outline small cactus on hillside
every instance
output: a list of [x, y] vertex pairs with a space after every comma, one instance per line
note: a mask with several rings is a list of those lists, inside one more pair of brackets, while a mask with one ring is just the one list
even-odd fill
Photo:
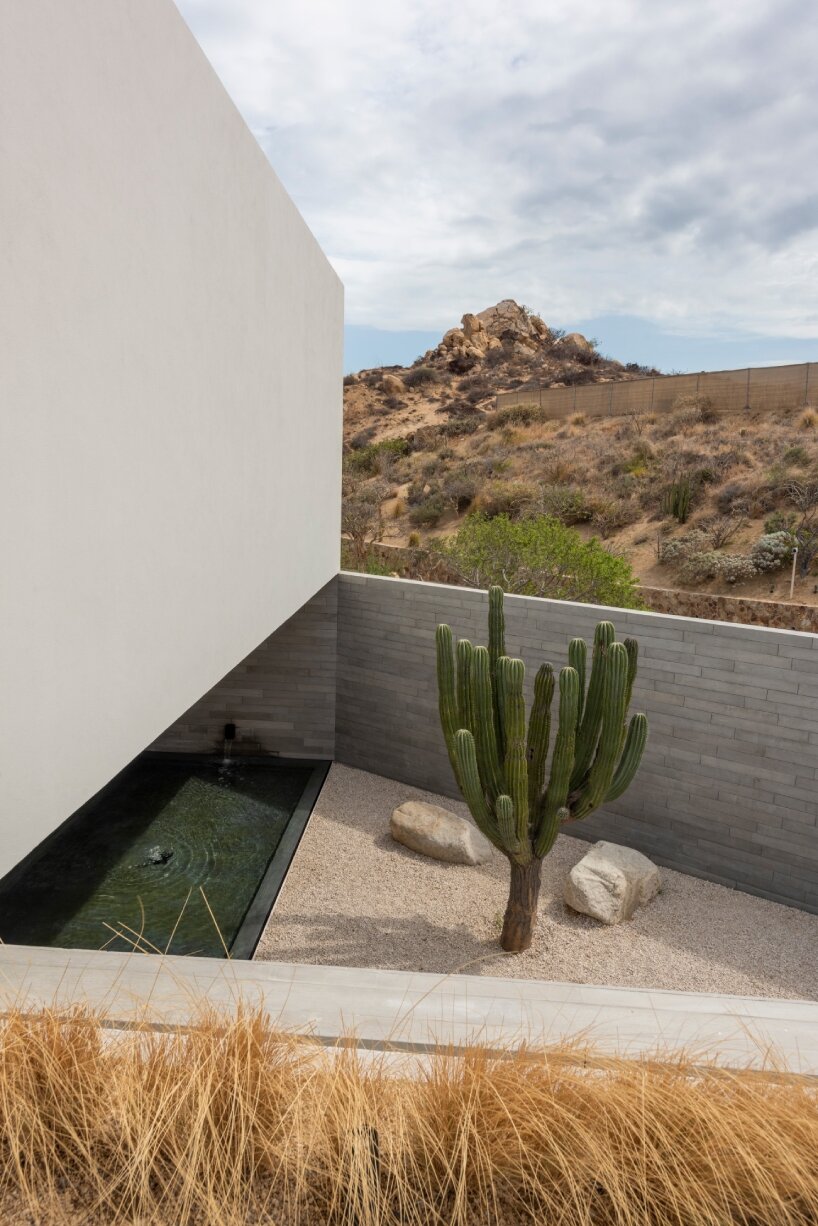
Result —
[[[541, 866], [563, 824], [585, 817], [601, 804], [616, 799], [627, 789], [639, 765], [647, 737], [647, 718], [641, 713], [626, 719], [637, 666], [638, 645], [631, 639], [618, 643], [611, 622], [601, 622], [596, 628], [590, 674], [586, 688], [587, 645], [577, 637], [569, 643], [568, 662], [555, 681], [553, 666], [545, 662], [536, 674], [532, 708], [526, 725], [523, 661], [505, 656], [503, 589], [493, 586], [489, 592], [489, 648], [460, 639], [455, 646], [450, 626], [438, 625], [436, 635], [440, 719], [455, 779], [479, 829], [511, 862], [511, 889], [500, 943], [506, 951], [522, 951], [531, 944], [540, 886]], [[554, 748], [547, 771], [552, 721], [551, 709], [555, 688], [559, 695]]]

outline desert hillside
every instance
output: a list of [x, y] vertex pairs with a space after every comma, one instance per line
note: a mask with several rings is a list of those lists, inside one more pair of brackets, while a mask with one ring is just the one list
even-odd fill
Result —
[[593, 342], [576, 333], [565, 335], [508, 299], [477, 314], [469, 314], [411, 366], [365, 370], [345, 378], [345, 494], [347, 506], [377, 506], [380, 522], [370, 532], [386, 543], [418, 545], [454, 533], [471, 513], [518, 518], [550, 514], [626, 557], [644, 585], [788, 600], [793, 543], [800, 544], [795, 600], [818, 604], [812, 561], [818, 545], [818, 414], [800, 404], [789, 411], [724, 413], [706, 398], [681, 397], [670, 411], [617, 417], [552, 419], [536, 405], [496, 406], [496, 394], [530, 386], [554, 387], [627, 380], [660, 373], [600, 356]]

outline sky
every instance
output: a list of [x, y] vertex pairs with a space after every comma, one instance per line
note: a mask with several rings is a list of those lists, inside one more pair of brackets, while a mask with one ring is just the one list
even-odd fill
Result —
[[410, 362], [469, 312], [511, 297], [537, 311], [548, 324], [596, 337], [603, 353], [669, 370], [690, 370], [818, 359], [818, 4], [813, 0], [572, 0], [471, 0], [468, 6], [417, 0], [177, 0], [179, 8], [346, 287], [346, 369]]

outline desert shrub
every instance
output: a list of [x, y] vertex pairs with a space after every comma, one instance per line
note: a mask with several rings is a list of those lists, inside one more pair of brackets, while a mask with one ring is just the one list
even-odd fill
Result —
[[599, 500], [595, 503], [591, 519], [592, 526], [596, 527], [604, 540], [624, 527], [637, 521], [640, 517], [640, 512], [637, 504], [627, 499], [621, 498]]
[[786, 449], [782, 457], [783, 463], [788, 465], [801, 466], [809, 463], [810, 458], [809, 453], [805, 447], [801, 445], [795, 445]]
[[529, 404], [517, 404], [496, 410], [489, 415], [487, 422], [489, 430], [495, 430], [512, 426], [529, 426], [543, 421], [546, 415], [544, 409], [537, 405]]
[[394, 460], [409, 453], [410, 449], [410, 442], [405, 438], [384, 439], [377, 443], [371, 443], [357, 450], [348, 453], [344, 458], [344, 466], [349, 473], [359, 476], [371, 476], [381, 471], [384, 461]]
[[778, 531], [771, 533], [766, 533], [759, 538], [752, 547], [751, 556], [756, 570], [761, 573], [772, 572], [782, 569], [792, 558], [795, 539], [789, 531]]
[[363, 486], [351, 484], [348, 476], [345, 481], [342, 497], [341, 516], [341, 531], [348, 539], [354, 556], [357, 569], [363, 569], [365, 558], [370, 551], [372, 544], [380, 538], [383, 526], [381, 505], [388, 492], [388, 487], [382, 482], [372, 482]]
[[750, 499], [746, 485], [742, 482], [733, 481], [723, 486], [716, 495], [716, 504], [719, 511], [722, 515], [737, 514], [743, 514], [749, 512], [750, 506]]
[[586, 354], [580, 349], [570, 355], [570, 360], [577, 364], [575, 368], [569, 367], [562, 372], [562, 381], [565, 386], [581, 386], [596, 382], [595, 372], [591, 367], [593, 363], [598, 361], [597, 355]]
[[410, 438], [410, 448], [412, 452], [426, 451], [432, 450], [437, 444], [444, 432], [443, 426], [427, 425], [418, 428]]
[[450, 359], [448, 363], [448, 370], [453, 374], [465, 374], [474, 368], [477, 363], [477, 358], [468, 354], [457, 354]]
[[366, 446], [370, 441], [377, 428], [373, 426], [369, 426], [361, 430], [351, 437], [348, 444], [350, 449], [354, 450], [358, 450]]
[[473, 514], [455, 535], [439, 545], [440, 551], [455, 574], [469, 585], [482, 588], [498, 583], [508, 592], [630, 608], [642, 607], [638, 594], [638, 583], [625, 559], [609, 551], [595, 537], [585, 543], [576, 530], [567, 527], [554, 518], [541, 516], [514, 521], [504, 514], [489, 518], [481, 514]]
[[747, 523], [747, 517], [740, 514], [729, 514], [715, 517], [700, 526], [706, 530], [712, 542], [713, 548], [720, 549], [738, 534]]
[[408, 546], [411, 548], [418, 548], [421, 543], [421, 538], [419, 533], [415, 531], [409, 533], [408, 540]]
[[481, 489], [474, 502], [475, 507], [486, 519], [504, 515], [510, 519], [515, 519], [534, 503], [537, 497], [537, 489], [523, 482], [505, 482], [493, 481]]
[[358, 555], [350, 542], [342, 540], [341, 545], [341, 569], [354, 571], [373, 575], [388, 576], [393, 573], [392, 568], [370, 546], [362, 556]]
[[811, 407], [806, 407], [802, 413], [799, 419], [798, 425], [801, 430], [814, 430], [818, 424], [818, 413]]
[[593, 514], [593, 506], [589, 503], [583, 490], [577, 486], [565, 484], [543, 485], [537, 499], [537, 508], [541, 514], [554, 517], [567, 526], [590, 521]]
[[765, 534], [772, 534], [782, 532], [792, 533], [797, 519], [795, 512], [785, 512], [780, 510], [776, 510], [764, 520], [764, 528]]
[[557, 484], [568, 484], [574, 482], [577, 476], [577, 470], [571, 462], [562, 456], [557, 456], [546, 464], [543, 469], [543, 477], [548, 483]]
[[757, 572], [753, 559], [744, 555], [719, 554], [718, 576], [731, 585], [744, 580], [752, 578]]
[[718, 419], [718, 414], [711, 398], [707, 395], [693, 393], [676, 396], [671, 409], [674, 414], [685, 415], [684, 418], [680, 416], [679, 420], [686, 420], [693, 424], [700, 423], [710, 424]]
[[744, 555], [735, 555], [723, 554], [713, 551], [705, 551], [690, 554], [679, 569], [679, 576], [682, 581], [688, 583], [699, 583], [719, 578], [731, 585], [754, 576], [757, 572], [752, 559]]
[[611, 470], [614, 475], [625, 473], [637, 476], [647, 475], [655, 459], [654, 450], [646, 440], [640, 440], [629, 456], [613, 465]]
[[353, 385], [358, 382], [358, 376], [355, 374], [348, 374], [343, 377], [343, 387], [348, 387]]
[[658, 559], [662, 564], [679, 566], [695, 554], [713, 550], [713, 542], [709, 533], [701, 529], [694, 529], [681, 536], [660, 542], [657, 551]]
[[438, 490], [423, 496], [411, 509], [409, 513], [409, 519], [414, 527], [434, 527], [446, 511], [446, 507], [442, 493]]
[[458, 416], [447, 421], [445, 428], [445, 433], [449, 436], [454, 437], [471, 435], [479, 429], [480, 425], [480, 415], [469, 414], [468, 416]]
[[687, 408], [677, 411], [672, 411], [662, 418], [656, 432], [660, 438], [672, 438], [680, 435], [684, 435], [701, 422], [696, 409]]
[[444, 479], [441, 490], [443, 497], [457, 513], [461, 514], [470, 507], [478, 492], [479, 485], [474, 471], [466, 468], [451, 471]]
[[419, 365], [411, 368], [403, 375], [403, 382], [409, 388], [414, 389], [433, 384], [439, 382], [439, 377], [436, 371], [431, 367], [427, 365]]
[[382, 402], [384, 408], [391, 411], [395, 411], [406, 407], [406, 402], [396, 395], [391, 394], [386, 396], [385, 396]]
[[444, 444], [437, 452], [437, 458], [441, 461], [445, 462], [454, 458], [455, 453], [452, 447]]

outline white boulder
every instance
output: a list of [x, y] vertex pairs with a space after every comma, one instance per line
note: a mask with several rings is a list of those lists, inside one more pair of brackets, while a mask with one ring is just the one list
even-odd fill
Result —
[[646, 904], [659, 892], [661, 885], [659, 870], [651, 860], [635, 850], [608, 842], [602, 841], [595, 844], [591, 849], [570, 871], [565, 888], [565, 901], [572, 909], [597, 919], [606, 924], [613, 925], [631, 917], [637, 908]]
[[398, 842], [414, 851], [438, 860], [454, 863], [474, 865], [489, 862], [492, 854], [492, 845], [472, 823], [441, 807], [420, 801], [406, 801], [393, 811], [390, 823], [391, 836]]

